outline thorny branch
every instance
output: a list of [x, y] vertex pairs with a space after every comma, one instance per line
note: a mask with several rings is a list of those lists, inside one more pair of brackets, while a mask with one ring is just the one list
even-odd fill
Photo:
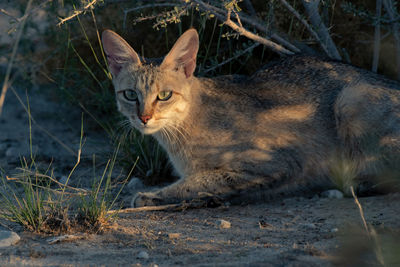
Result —
[[[203, 10], [201, 11], [209, 12], [217, 17], [221, 22], [225, 22], [228, 15], [226, 10], [221, 9], [212, 5], [202, 2], [204, 1], [198, 0], [194, 0], [194, 2], [198, 4], [199, 9]], [[260, 31], [268, 35], [270, 34], [267, 27], [261, 22], [259, 21], [254, 17], [250, 17], [244, 14], [240, 14], [240, 20], [250, 25]], [[301, 51], [297, 47], [285, 40], [276, 33], [272, 33], [271, 37], [287, 47], [296, 53]], [[272, 43], [274, 42], [267, 40]], [[267, 38], [262, 38], [265, 39]]]
[[174, 3], [161, 3], [157, 4], [153, 3], [153, 4], [142, 5], [142, 6], [137, 7], [124, 10], [123, 29], [127, 28], [126, 27], [126, 21], [128, 13], [148, 8], [163, 7], [174, 7], [178, 4]]
[[210, 12], [215, 15], [215, 17], [224, 22], [224, 24], [230, 27], [241, 35], [260, 43], [268, 47], [272, 50], [280, 54], [293, 55], [294, 53], [288, 50], [282, 46], [267, 39], [259, 36], [253, 33], [238, 25], [234, 22], [231, 19], [231, 10], [228, 10], [228, 12], [226, 16], [226, 18], [222, 15], [214, 10], [208, 8], [207, 5], [203, 1], [195, 0], [196, 3], [199, 4], [199, 8], [200, 8], [206, 11]]
[[75, 10], [73, 14], [70, 16], [66, 18], [62, 19], [60, 19], [60, 22], [56, 25], [59, 26], [60, 26], [66, 22], [87, 11], [89, 11], [87, 10], [94, 7], [94, 6], [97, 2], [97, 0], [93, 0], [85, 6], [80, 10]]

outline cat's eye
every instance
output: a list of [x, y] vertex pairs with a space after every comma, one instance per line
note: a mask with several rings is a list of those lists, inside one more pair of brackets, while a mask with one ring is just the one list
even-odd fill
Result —
[[167, 101], [172, 95], [172, 91], [162, 91], [158, 93], [157, 98], [158, 100], [163, 101]]
[[127, 89], [129, 90], [125, 90], [124, 89], [123, 94], [125, 98], [126, 99], [130, 101], [135, 101], [139, 98], [138, 97], [137, 93], [133, 90]]

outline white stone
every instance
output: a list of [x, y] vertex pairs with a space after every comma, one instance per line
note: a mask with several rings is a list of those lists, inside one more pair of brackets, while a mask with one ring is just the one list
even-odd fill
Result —
[[221, 219], [219, 220], [217, 220], [217, 225], [222, 229], [227, 229], [231, 228], [231, 223], [228, 221]]
[[334, 228], [330, 230], [332, 231], [330, 232], [335, 233], [339, 231], [338, 228]]
[[344, 196], [342, 192], [336, 189], [331, 189], [333, 190], [328, 190], [321, 193], [321, 197], [333, 199], [342, 199]]
[[17, 243], [20, 239], [19, 235], [16, 233], [11, 231], [5, 230], [0, 230], [0, 248], [3, 248], [8, 247]]
[[149, 255], [146, 251], [142, 251], [140, 252], [139, 252], [136, 258], [139, 259], [149, 259]]

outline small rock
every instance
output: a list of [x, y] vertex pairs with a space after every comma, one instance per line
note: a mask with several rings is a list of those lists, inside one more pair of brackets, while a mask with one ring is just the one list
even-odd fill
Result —
[[128, 182], [127, 187], [132, 190], [141, 189], [145, 186], [143, 185], [142, 181], [138, 178], [134, 177]]
[[304, 224], [304, 226], [311, 229], [315, 229], [316, 227], [316, 225], [312, 223], [308, 223]]
[[179, 238], [181, 234], [179, 233], [168, 233], [168, 237], [171, 239], [175, 239]]
[[20, 238], [18, 234], [14, 232], [6, 230], [0, 230], [0, 248], [4, 248], [15, 244], [20, 240]]
[[333, 199], [342, 199], [344, 196], [342, 192], [336, 189], [332, 189], [334, 190], [328, 190], [321, 193], [321, 197]]
[[331, 231], [333, 233], [335, 233], [339, 231], [338, 228], [332, 228]]
[[142, 251], [140, 252], [139, 252], [136, 258], [139, 259], [149, 259], [149, 255], [146, 251]]
[[228, 221], [222, 219], [217, 221], [217, 225], [222, 229], [227, 229], [231, 228], [231, 223]]

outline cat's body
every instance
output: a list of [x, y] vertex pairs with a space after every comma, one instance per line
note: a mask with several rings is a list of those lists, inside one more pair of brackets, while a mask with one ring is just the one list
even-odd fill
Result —
[[[143, 132], [152, 134], [165, 149], [181, 179], [175, 183], [156, 192], [138, 193], [133, 204], [139, 206], [172, 203], [208, 195], [214, 195], [235, 200], [288, 193], [295, 191], [329, 186], [332, 160], [336, 157], [346, 157], [356, 165], [358, 178], [377, 176], [377, 170], [396, 159], [400, 151], [400, 85], [369, 72], [338, 62], [325, 61], [305, 56], [296, 56], [285, 59], [251, 76], [223, 76], [211, 79], [197, 78], [192, 75], [197, 51], [197, 33], [190, 29], [178, 41], [160, 66], [143, 65], [133, 50], [113, 33], [108, 32], [102, 37], [113, 75], [120, 111], [129, 118], [134, 126]], [[128, 59], [120, 59], [128, 53]]]

